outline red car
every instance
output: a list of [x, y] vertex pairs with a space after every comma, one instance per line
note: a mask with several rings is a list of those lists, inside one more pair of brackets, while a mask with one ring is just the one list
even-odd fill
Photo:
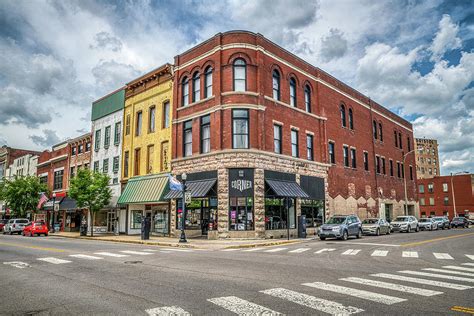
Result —
[[4, 228], [4, 227], [8, 221], [7, 219], [0, 219], [0, 232], [2, 232]]
[[28, 236], [32, 237], [36, 235], [40, 235], [43, 234], [46, 236], [48, 236], [49, 231], [47, 226], [44, 221], [35, 221], [37, 222], [32, 222], [25, 226], [22, 233], [23, 236]]

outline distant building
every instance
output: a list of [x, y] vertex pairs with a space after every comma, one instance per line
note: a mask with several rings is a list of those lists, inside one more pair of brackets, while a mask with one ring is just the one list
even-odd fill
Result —
[[427, 179], [418, 179], [418, 192], [421, 217], [438, 216], [447, 216], [451, 219], [456, 216], [468, 216], [469, 213], [474, 214], [474, 174], [462, 174], [464, 175], [442, 176], [438, 176]]
[[18, 177], [25, 176], [36, 176], [37, 172], [38, 155], [26, 154], [26, 155], [16, 158], [10, 166], [6, 170], [5, 174], [5, 178], [10, 179], [16, 176]]
[[438, 144], [436, 139], [415, 138], [416, 148], [419, 150], [416, 150], [416, 173], [418, 179], [432, 178], [440, 175], [439, 157], [438, 150]]

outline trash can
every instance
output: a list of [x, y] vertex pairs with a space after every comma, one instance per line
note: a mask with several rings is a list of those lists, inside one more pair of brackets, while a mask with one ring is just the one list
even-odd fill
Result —
[[151, 220], [149, 217], [145, 217], [142, 221], [141, 226], [141, 240], [149, 240], [150, 236]]
[[302, 215], [298, 216], [298, 238], [305, 238], [307, 237], [306, 228], [306, 217], [305, 215]]

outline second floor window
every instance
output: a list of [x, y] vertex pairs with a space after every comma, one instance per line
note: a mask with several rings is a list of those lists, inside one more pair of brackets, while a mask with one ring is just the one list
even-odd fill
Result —
[[183, 157], [187, 157], [192, 155], [192, 120], [190, 120], [183, 123]]
[[354, 128], [353, 113], [352, 109], [350, 107], [348, 113], [349, 123], [349, 127], [352, 131]]
[[120, 143], [121, 131], [121, 122], [117, 122], [115, 123], [114, 140], [114, 144], [117, 145]]
[[335, 144], [333, 142], [329, 142], [328, 146], [329, 156], [329, 161], [331, 164], [335, 164], [336, 163], [335, 158]]
[[448, 192], [448, 183], [443, 183], [443, 192]]
[[54, 171], [53, 186], [53, 190], [59, 190], [63, 188], [63, 180], [64, 170]]
[[378, 156], [376, 156], [376, 173], [379, 174], [380, 174], [381, 169], [380, 166], [380, 157]]
[[233, 85], [234, 91], [246, 91], [246, 63], [243, 59], [239, 58], [234, 61], [233, 66]]
[[200, 132], [201, 140], [200, 144], [201, 146], [201, 153], [209, 153], [211, 148], [210, 137], [210, 115], [206, 115], [206, 116], [201, 117], [201, 128]]
[[142, 112], [140, 111], [136, 113], [136, 123], [135, 136], [139, 136], [141, 135], [142, 121]]
[[282, 145], [281, 147], [282, 142], [281, 137], [282, 139], [282, 127], [279, 125], [275, 124], [274, 127], [274, 152], [278, 154], [281, 154], [282, 152]]
[[400, 178], [401, 178], [401, 166], [400, 162], [397, 162], [397, 177]]
[[212, 72], [213, 70], [211, 66], [208, 66], [205, 71], [204, 82], [204, 86], [205, 88], [204, 93], [204, 97], [207, 98], [211, 97], [213, 93], [212, 89], [213, 87], [213, 82], [212, 84], [213, 76]]
[[364, 152], [364, 169], [367, 171], [369, 171], [368, 153], [369, 152]]
[[398, 138], [399, 148], [402, 149], [403, 149], [402, 141], [402, 137], [400, 132], [399, 131]]
[[383, 130], [382, 125], [383, 124], [379, 123], [379, 133], [380, 141], [383, 141]]
[[95, 172], [99, 172], [99, 161], [95, 161], [94, 163], [94, 167], [93, 171]]
[[129, 174], [129, 151], [125, 151], [124, 154], [124, 161], [123, 170], [124, 178], [128, 178]]
[[104, 148], [108, 148], [110, 144], [111, 130], [111, 126], [107, 126], [105, 129], [104, 142]]
[[103, 162], [103, 173], [106, 173], [104, 174], [108, 173], [109, 159], [107, 158], [108, 159], [104, 159]]
[[419, 193], [424, 193], [424, 185], [419, 185]]
[[119, 167], [119, 156], [117, 156], [113, 158], [113, 171], [114, 173], [118, 173]]
[[142, 149], [139, 148], [135, 149], [134, 166], [134, 174], [135, 176], [140, 175], [140, 171], [141, 155], [141, 150]]
[[101, 130], [97, 130], [95, 133], [95, 151], [98, 151], [100, 148], [101, 134]]
[[352, 148], [351, 149], [351, 166], [352, 168], [356, 168], [356, 149]]
[[192, 102], [196, 102], [200, 100], [200, 76], [199, 72], [195, 72], [192, 79], [193, 92], [192, 97]]
[[182, 81], [182, 106], [187, 106], [189, 103], [189, 81], [187, 77], [184, 77]]
[[374, 119], [373, 121], [373, 138], [376, 139], [377, 139], [377, 123]]
[[397, 147], [399, 147], [398, 144], [397, 132], [395, 130], [394, 133], [394, 143], [395, 147], [399, 148]]
[[385, 157], [384, 159], [384, 157], [381, 158], [382, 166], [382, 172], [385, 176], [386, 173]]
[[305, 87], [305, 108], [306, 112], [311, 112], [311, 91], [309, 86], [307, 84]]
[[312, 161], [314, 160], [313, 143], [313, 135], [308, 134], [307, 137], [306, 141], [307, 153], [307, 159]]
[[232, 121], [233, 149], [249, 149], [249, 114], [248, 110], [232, 110]]
[[292, 156], [295, 157], [299, 157], [298, 135], [298, 131], [296, 130], [291, 130], [291, 140]]
[[435, 184], [432, 183], [428, 184], [428, 191], [429, 193], [433, 193], [434, 191], [434, 185]]
[[296, 80], [293, 78], [291, 78], [290, 81], [290, 105], [294, 107], [297, 107], [296, 87]]
[[349, 167], [349, 150], [347, 146], [343, 146], [343, 153], [344, 165], [345, 167]]
[[392, 176], [394, 176], [393, 161], [391, 159], [389, 162], [390, 176], [394, 177]]
[[146, 173], [149, 174], [153, 173], [154, 157], [154, 145], [149, 145], [148, 147], [147, 145], [147, 149], [146, 166]]
[[279, 74], [278, 70], [273, 70], [272, 77], [272, 83], [273, 95], [273, 99], [278, 100], [280, 100], [280, 72]]
[[126, 118], [125, 131], [125, 135], [129, 135], [130, 133], [130, 129], [131, 119], [130, 114], [127, 114]]
[[76, 146], [73, 146], [71, 149], [71, 153], [72, 155], [76, 155]]
[[148, 132], [151, 133], [155, 132], [155, 122], [156, 108], [157, 107], [153, 106], [149, 108], [149, 116], [148, 121], [149, 119], [148, 126]]
[[170, 124], [170, 103], [171, 102], [167, 101], [163, 104], [163, 119], [162, 128], [169, 128]]

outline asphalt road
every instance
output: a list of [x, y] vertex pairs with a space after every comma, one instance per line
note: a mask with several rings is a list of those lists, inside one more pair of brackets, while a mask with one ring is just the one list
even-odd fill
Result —
[[362, 314], [375, 315], [454, 315], [468, 312], [474, 315], [474, 229], [393, 234], [389, 236], [367, 237], [345, 241], [327, 240], [307, 240], [294, 244], [253, 249], [223, 250], [191, 250], [51, 237], [30, 237], [0, 235], [0, 315], [76, 315], [80, 314], [109, 315], [172, 315], [189, 313], [195, 315], [271, 315], [279, 313], [290, 315]]

